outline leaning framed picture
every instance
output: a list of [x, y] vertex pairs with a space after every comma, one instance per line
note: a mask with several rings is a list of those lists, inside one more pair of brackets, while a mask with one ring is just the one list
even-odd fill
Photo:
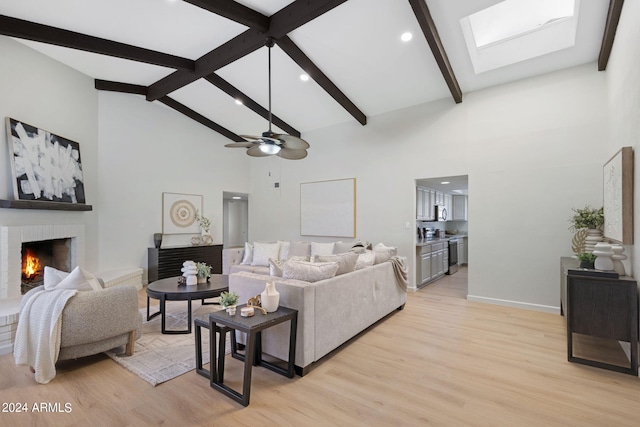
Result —
[[203, 195], [172, 193], [162, 192], [163, 200], [163, 234], [196, 234], [200, 233], [200, 229], [199, 224], [196, 218], [198, 212], [202, 212]]
[[7, 137], [13, 182], [14, 198], [18, 200], [36, 200], [43, 201], [85, 204], [85, 196], [83, 172], [79, 143], [75, 142], [32, 125], [7, 117], [6, 122]]
[[314, 182], [300, 183], [300, 234], [308, 236], [356, 237], [356, 182], [354, 178]]
[[634, 160], [632, 147], [622, 147], [610, 160], [606, 162], [603, 168], [603, 184], [604, 234], [604, 238], [626, 245], [633, 245], [633, 180]]

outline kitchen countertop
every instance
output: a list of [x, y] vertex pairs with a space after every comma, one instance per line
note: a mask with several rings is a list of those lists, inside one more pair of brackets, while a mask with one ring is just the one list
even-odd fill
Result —
[[436, 243], [445, 242], [447, 242], [453, 238], [465, 238], [469, 236], [467, 235], [447, 235], [446, 237], [442, 238], [422, 239], [418, 239], [416, 242], [416, 247], [420, 247]]

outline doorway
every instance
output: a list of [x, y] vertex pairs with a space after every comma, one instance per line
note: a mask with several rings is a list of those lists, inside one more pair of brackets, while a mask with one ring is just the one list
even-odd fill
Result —
[[223, 192], [223, 248], [242, 247], [247, 240], [248, 236], [248, 195], [243, 193]]

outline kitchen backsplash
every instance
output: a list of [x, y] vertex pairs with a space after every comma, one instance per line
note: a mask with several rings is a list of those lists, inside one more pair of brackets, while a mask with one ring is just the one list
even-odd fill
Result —
[[459, 234], [468, 234], [468, 221], [449, 221], [445, 222], [439, 221], [418, 221], [416, 225], [421, 228], [429, 228], [438, 229], [442, 232], [449, 230], [457, 230]]

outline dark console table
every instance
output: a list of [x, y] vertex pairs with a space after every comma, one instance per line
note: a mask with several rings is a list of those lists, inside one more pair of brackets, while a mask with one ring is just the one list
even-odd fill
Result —
[[[638, 298], [637, 281], [627, 277], [609, 277], [605, 274], [577, 269], [569, 269], [567, 273], [567, 291], [566, 308], [568, 361], [630, 374], [638, 376]], [[573, 337], [574, 333], [621, 341], [630, 342], [630, 366], [626, 367], [577, 357], [573, 355]]]
[[211, 274], [222, 274], [222, 245], [213, 245], [211, 246], [192, 246], [159, 248], [148, 248], [148, 282], [150, 283], [157, 280], [182, 275], [181, 271], [184, 261], [191, 260], [195, 262], [204, 262], [212, 266]]

